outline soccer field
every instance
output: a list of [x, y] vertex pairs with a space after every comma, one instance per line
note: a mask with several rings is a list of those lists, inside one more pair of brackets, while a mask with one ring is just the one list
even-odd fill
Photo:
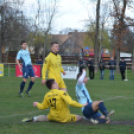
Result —
[[[24, 98], [20, 98], [18, 95], [20, 82], [22, 81], [22, 78], [8, 77], [0, 77], [0, 134], [69, 134], [67, 133], [74, 134], [134, 134], [134, 75], [129, 70], [128, 77], [129, 81], [127, 82], [121, 81], [121, 75], [116, 73], [114, 82], [109, 80], [109, 72], [107, 71], [105, 75], [105, 79], [100, 81], [99, 76], [99, 72], [95, 75], [95, 80], [89, 80], [87, 87], [92, 99], [94, 100], [104, 100], [106, 107], [110, 110], [115, 109], [115, 114], [112, 118], [111, 123], [107, 125], [92, 125], [88, 122], [66, 123], [65, 124], [52, 122], [25, 123], [20, 122], [23, 118], [28, 117], [39, 115], [47, 114], [50, 110], [41, 111], [31, 105], [33, 101], [37, 101], [42, 102], [45, 94], [48, 90], [46, 87], [41, 85], [41, 79], [36, 79], [35, 85], [33, 86], [32, 93], [32, 97], [27, 97], [26, 93]], [[68, 92], [73, 99], [76, 100], [75, 92], [75, 88], [76, 80], [65, 80], [68, 90]], [[70, 106], [71, 113], [78, 114], [82, 115], [80, 108], [75, 108]], [[27, 82], [25, 89], [27, 88], [28, 84]]]

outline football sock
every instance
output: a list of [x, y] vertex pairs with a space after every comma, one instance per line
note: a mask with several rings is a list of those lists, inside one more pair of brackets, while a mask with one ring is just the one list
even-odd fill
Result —
[[101, 124], [102, 123], [106, 123], [106, 120], [104, 119], [98, 119], [99, 123]]
[[33, 122], [36, 122], [36, 117], [33, 117]]
[[47, 116], [43, 115], [41, 115], [33, 117], [33, 122], [41, 122], [48, 121]]
[[106, 123], [106, 119], [101, 119], [99, 116], [92, 119], [99, 121], [99, 124]]
[[99, 105], [99, 108], [103, 115], [107, 116], [108, 113], [106, 108], [103, 102], [102, 101]]
[[23, 80], [22, 83], [20, 85], [20, 93], [22, 93], [24, 89], [25, 85], [25, 82]]
[[29, 87], [28, 87], [27, 91], [30, 91], [34, 83], [35, 82], [30, 81], [29, 83]]

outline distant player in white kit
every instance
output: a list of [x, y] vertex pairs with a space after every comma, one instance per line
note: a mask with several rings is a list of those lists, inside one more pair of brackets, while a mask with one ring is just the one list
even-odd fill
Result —
[[[98, 121], [96, 122], [95, 123], [95, 124], [100, 123], [109, 123], [110, 119], [110, 117], [114, 114], [114, 110], [113, 110], [108, 113], [108, 112], [103, 102], [104, 101], [95, 101], [93, 102], [91, 98], [85, 85], [88, 81], [88, 78], [86, 76], [86, 71], [84, 68], [81, 74], [80, 72], [77, 76], [76, 92], [76, 95], [79, 103], [84, 104], [88, 102], [88, 105], [87, 106], [82, 108], [82, 112], [85, 117], [89, 120], [93, 119], [93, 121]], [[101, 113], [98, 112], [100, 109]]]

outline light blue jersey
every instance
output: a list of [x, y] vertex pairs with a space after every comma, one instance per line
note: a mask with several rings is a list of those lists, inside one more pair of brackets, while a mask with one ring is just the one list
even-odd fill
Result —
[[24, 61], [23, 62], [23, 66], [31, 65], [32, 64], [30, 54], [28, 50], [20, 50], [17, 55], [16, 59]]
[[[91, 104], [92, 100], [88, 92], [87, 88], [86, 88], [84, 83], [80, 84], [77, 82], [76, 87], [76, 94], [78, 101], [80, 104], [84, 104], [88, 102], [89, 103], [90, 102]], [[83, 112], [83, 107], [82, 110]]]
[[[85, 76], [85, 74], [81, 74], [84, 76], [81, 76], [81, 77], [78, 81], [76, 85], [76, 94], [78, 101], [80, 104], [84, 104], [88, 102], [89, 103], [93, 102], [91, 98], [85, 85], [83, 82], [83, 80]], [[85, 108], [82, 108], [82, 112], [83, 110]]]

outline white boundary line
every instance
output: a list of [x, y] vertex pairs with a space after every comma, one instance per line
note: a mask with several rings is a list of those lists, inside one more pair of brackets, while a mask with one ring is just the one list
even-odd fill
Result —
[[101, 99], [105, 101], [118, 99], [120, 98], [127, 99], [134, 99], [134, 97], [130, 97], [122, 96], [117, 96], [113, 97], [104, 99]]
[[[36, 111], [24, 114], [17, 114], [4, 116], [0, 116], [0, 119], [3, 118], [13, 117], [26, 115], [31, 114], [38, 113], [42, 111], [37, 110], [39, 111]], [[113, 100], [121, 98], [126, 99], [134, 99], [134, 97], [130, 97], [120, 96], [116, 96], [114, 97], [103, 99], [101, 100], [106, 101]], [[46, 111], [50, 110], [48, 109], [44, 110]], [[44, 112], [43, 110], [42, 112]]]
[[[24, 114], [17, 114], [4, 116], [0, 116], [0, 119], [3, 118], [13, 117], [26, 115], [31, 114], [38, 113], [42, 111], [37, 110], [39, 111], [36, 111]], [[44, 110], [46, 111], [50, 110], [48, 109]], [[42, 112], [44, 112], [43, 110]]]

